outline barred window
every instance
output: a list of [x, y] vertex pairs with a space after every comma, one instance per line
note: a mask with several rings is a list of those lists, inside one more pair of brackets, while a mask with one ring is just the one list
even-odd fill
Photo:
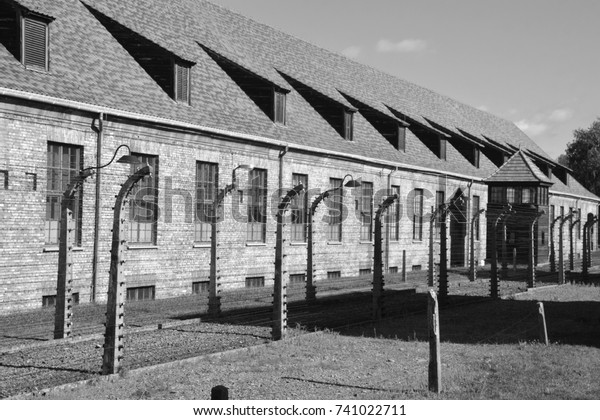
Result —
[[133, 287], [127, 288], [126, 293], [126, 301], [136, 301], [155, 300], [155, 286], [145, 286], [143, 287]]
[[414, 201], [413, 228], [413, 240], [421, 241], [423, 238], [423, 189], [415, 189]]
[[342, 212], [343, 200], [342, 179], [330, 178], [330, 187], [333, 191], [331, 192], [326, 200], [326, 204], [328, 208], [328, 218], [327, 237], [328, 241], [338, 242], [342, 242]]
[[[386, 218], [389, 228], [390, 236], [390, 240], [395, 241], [399, 241], [400, 237], [399, 227], [400, 227], [400, 209], [399, 199], [396, 199], [389, 208], [387, 213]], [[400, 196], [400, 186], [391, 186], [391, 193]]]
[[252, 242], [266, 242], [267, 206], [267, 171], [263, 169], [254, 169], [249, 172], [249, 184], [250, 188], [249, 193], [247, 210], [248, 214], [247, 233], [247, 241]]
[[[47, 148], [47, 183], [45, 229], [45, 244], [59, 244], [59, 238], [61, 215], [61, 205], [64, 192], [68, 186], [83, 168], [83, 147], [56, 143], [48, 143]], [[80, 189], [75, 196], [73, 219], [75, 223], [75, 244], [79, 246], [81, 242], [82, 212], [82, 193]]]
[[201, 162], [197, 162], [196, 167], [196, 207], [195, 230], [195, 242], [210, 242], [211, 238], [211, 224], [214, 204], [216, 200], [218, 192], [218, 164], [214, 163]]
[[151, 168], [151, 176], [147, 176], [136, 183], [131, 192], [129, 234], [129, 242], [134, 243], [156, 245], [157, 241], [158, 194], [158, 184], [159, 158], [156, 156], [132, 153], [133, 156], [137, 157], [140, 163], [132, 166], [132, 173], [134, 173], [147, 163]]
[[435, 207], [434, 211], [436, 211], [434, 234], [435, 239], [438, 240], [440, 239], [440, 236], [442, 216], [441, 206], [445, 203], [445, 191], [436, 191], [436, 200]]
[[307, 241], [307, 219], [308, 202], [306, 192], [308, 189], [308, 176], [301, 174], [292, 174], [292, 187], [302, 184], [305, 187], [303, 191], [293, 197], [290, 204], [291, 214], [291, 240], [294, 242], [301, 242], [303, 243]]
[[502, 203], [506, 202], [505, 191], [506, 190], [502, 187], [494, 186], [495, 187], [491, 187], [490, 196], [491, 194], [491, 202], [494, 203]]
[[[478, 214], [478, 213], [480, 209], [480, 197], [476, 195], [475, 194], [472, 198], [472, 217], [473, 217]], [[479, 241], [480, 239], [480, 225], [481, 219], [479, 216], [477, 220], [474, 224], [473, 229], [474, 240]]]
[[361, 182], [361, 195], [359, 203], [359, 208], [361, 224], [360, 229], [360, 241], [372, 241], [372, 214], [373, 192], [373, 184], [369, 182]]

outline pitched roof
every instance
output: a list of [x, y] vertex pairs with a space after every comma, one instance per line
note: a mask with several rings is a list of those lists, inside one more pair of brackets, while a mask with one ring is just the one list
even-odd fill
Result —
[[[491, 147], [495, 144], [512, 151], [520, 147], [534, 155], [550, 160], [546, 153], [512, 123], [416, 85], [323, 49], [204, 0], [127, 0], [10, 0], [55, 19], [51, 24], [50, 73], [28, 71], [0, 44], [0, 87], [207, 127], [280, 140], [292, 144], [363, 156], [367, 159], [378, 159], [481, 178], [487, 177], [498, 168], [482, 153], [479, 169], [470, 163], [448, 143], [448, 160], [442, 160], [412, 134], [408, 132], [406, 152], [398, 151], [358, 112], [354, 120], [354, 141], [345, 141], [286, 80], [284, 74], [341, 105], [351, 109], [349, 97], [392, 119], [396, 118], [417, 124], [431, 131], [473, 140]], [[137, 62], [90, 11], [98, 12], [165, 50], [192, 63], [192, 105], [175, 102]], [[290, 90], [287, 101], [287, 125], [283, 127], [274, 123], [208, 53], [208, 49], [276, 86]]]
[[504, 183], [537, 183], [554, 184], [527, 156], [522, 150], [519, 150], [499, 168], [496, 172], [486, 179], [486, 182], [491, 183], [501, 182]]

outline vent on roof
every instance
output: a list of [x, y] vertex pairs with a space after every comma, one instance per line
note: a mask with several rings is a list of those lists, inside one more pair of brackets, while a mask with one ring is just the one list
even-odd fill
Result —
[[353, 128], [354, 112], [348, 111], [349, 110], [344, 110], [344, 112], [343, 117], [344, 115], [343, 137], [347, 140], [353, 140]]
[[451, 141], [453, 147], [471, 163], [474, 167], [479, 168], [480, 166], [480, 156], [481, 150], [479, 146], [473, 144], [472, 142], [459, 139], [460, 138], [453, 137]]
[[92, 14], [111, 34], [115, 39], [162, 89], [172, 98], [178, 102], [190, 104], [191, 67], [195, 64], [181, 58], [150, 40], [135, 32], [84, 3], [84, 4]]
[[32, 17], [24, 17], [22, 21], [22, 62], [26, 68], [44, 71], [48, 71], [48, 23]]
[[186, 104], [190, 104], [190, 94], [191, 70], [190, 66], [181, 62], [174, 62], [174, 87], [175, 85], [174, 94], [175, 92], [174, 98], [177, 102], [181, 102]]
[[207, 47], [200, 45], [205, 51], [221, 68], [244, 92], [261, 110], [270, 119], [276, 123], [282, 124], [286, 124], [286, 92], [275, 86], [271, 81], [267, 80]]

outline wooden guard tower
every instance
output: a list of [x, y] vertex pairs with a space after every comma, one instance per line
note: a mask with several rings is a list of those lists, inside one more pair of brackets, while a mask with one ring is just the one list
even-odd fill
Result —
[[[491, 176], [486, 181], [488, 187], [487, 228], [487, 259], [491, 258], [492, 240], [497, 239], [498, 261], [512, 261], [514, 249], [516, 251], [517, 263], [527, 263], [530, 229], [532, 221], [540, 211], [545, 210], [545, 215], [540, 218], [535, 227], [534, 236], [537, 263], [538, 258], [547, 259], [549, 243], [549, 199], [548, 194], [549, 188], [553, 183], [527, 156], [523, 151], [519, 150], [509, 159]], [[508, 204], [512, 205], [513, 214], [498, 223], [496, 235], [494, 235], [494, 224]], [[506, 246], [502, 247], [502, 241], [505, 234]], [[508, 255], [503, 255], [504, 248]]]

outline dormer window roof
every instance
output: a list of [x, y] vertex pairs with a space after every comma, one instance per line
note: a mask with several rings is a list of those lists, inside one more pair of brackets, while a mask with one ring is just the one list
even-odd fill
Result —
[[176, 102], [189, 105], [191, 100], [191, 92], [192, 68], [194, 64], [135, 32], [111, 18], [84, 3], [87, 8], [96, 18], [111, 34], [115, 39], [162, 89]]
[[[323, 119], [343, 138], [349, 140], [354, 140], [354, 113], [358, 110], [347, 103], [342, 103], [297, 80], [294, 78], [280, 71], [280, 73], [284, 78]], [[345, 102], [343, 97], [340, 95], [341, 101]]]
[[0, 0], [0, 35], [0, 41], [10, 53], [28, 69], [46, 72], [49, 70], [49, 24], [54, 20], [52, 17], [35, 12], [27, 9], [14, 2], [8, 2], [4, 0]]
[[345, 93], [340, 91], [346, 100], [356, 107], [359, 113], [396, 149], [405, 152], [406, 148], [406, 128], [408, 124], [396, 117], [388, 110], [387, 112], [377, 109], [372, 106], [366, 104]]
[[204, 50], [221, 68], [272, 121], [278, 124], [286, 125], [286, 95], [290, 90], [254, 72], [240, 64], [204, 45], [199, 44]]

